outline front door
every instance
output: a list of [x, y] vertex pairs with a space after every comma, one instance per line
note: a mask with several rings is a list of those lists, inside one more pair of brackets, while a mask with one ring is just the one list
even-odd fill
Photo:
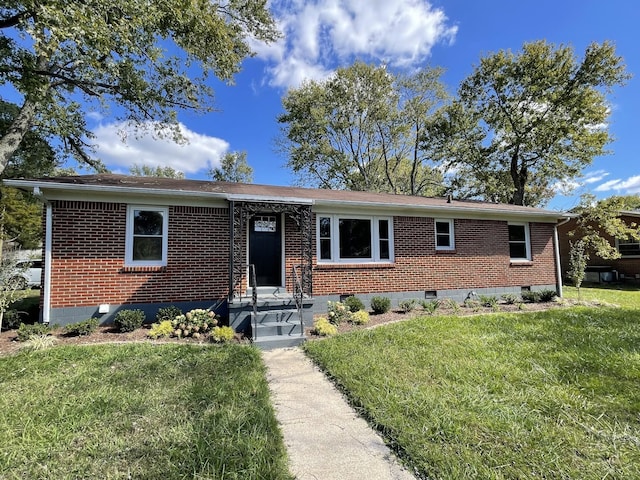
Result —
[[250, 219], [249, 246], [249, 263], [254, 264], [255, 266], [257, 286], [281, 286], [282, 282], [282, 245], [281, 222], [280, 215], [272, 214], [258, 214]]

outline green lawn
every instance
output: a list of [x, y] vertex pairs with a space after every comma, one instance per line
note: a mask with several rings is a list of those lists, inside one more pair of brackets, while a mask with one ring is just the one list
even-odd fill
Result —
[[608, 286], [604, 285], [600, 286], [593, 286], [583, 286], [580, 290], [580, 295], [578, 295], [578, 291], [575, 287], [567, 286], [563, 286], [563, 296], [566, 298], [576, 300], [579, 298], [586, 301], [592, 301], [596, 300], [624, 307], [632, 308], [640, 310], [640, 286], [624, 285], [626, 286], [614, 285]]
[[129, 344], [85, 347], [58, 347], [34, 353], [22, 353], [0, 359], [0, 479], [7, 479], [218, 479], [289, 479], [286, 453], [271, 403], [265, 376], [265, 368], [256, 349], [239, 346], [209, 347], [174, 345]]
[[562, 478], [571, 479], [640, 478], [640, 311], [632, 309], [576, 307], [537, 313], [497, 314], [469, 317], [425, 317], [370, 330], [363, 330], [320, 341], [308, 342], [305, 347], [308, 354], [339, 384], [346, 394], [420, 478], [491, 478], [495, 479]]

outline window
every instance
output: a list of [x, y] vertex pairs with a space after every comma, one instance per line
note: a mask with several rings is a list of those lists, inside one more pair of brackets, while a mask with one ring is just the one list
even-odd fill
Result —
[[391, 261], [393, 252], [392, 225], [390, 218], [358, 216], [319, 215], [317, 220], [318, 244], [318, 258], [320, 262], [386, 262]]
[[167, 264], [168, 209], [164, 207], [145, 207], [129, 206], [127, 213], [126, 238], [126, 251], [125, 264], [135, 266], [163, 266]]
[[512, 223], [508, 224], [509, 242], [510, 259], [513, 261], [531, 260], [530, 249], [528, 224], [517, 224]]
[[452, 219], [444, 220], [435, 219], [435, 238], [436, 250], [455, 250], [454, 229], [454, 224]]
[[625, 240], [618, 239], [616, 243], [617, 243], [617, 247], [622, 257], [640, 256], [640, 241], [633, 240], [629, 239], [623, 239]]

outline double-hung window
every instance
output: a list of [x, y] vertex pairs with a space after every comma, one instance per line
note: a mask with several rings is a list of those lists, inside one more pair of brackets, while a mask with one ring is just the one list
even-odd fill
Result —
[[129, 205], [127, 211], [126, 236], [126, 247], [125, 264], [131, 266], [165, 266], [167, 262], [168, 230], [168, 208], [164, 207], [138, 206]]
[[531, 253], [528, 224], [524, 223], [508, 223], [509, 245], [509, 249], [511, 261], [531, 261]]
[[454, 223], [452, 219], [435, 219], [435, 242], [436, 250], [446, 250], [450, 251], [455, 249]]
[[318, 240], [317, 253], [319, 262], [391, 262], [393, 256], [392, 219], [387, 217], [332, 215], [317, 215], [317, 236]]
[[622, 257], [631, 257], [640, 256], [640, 241], [631, 239], [620, 239], [616, 240], [617, 246], [619, 252]]

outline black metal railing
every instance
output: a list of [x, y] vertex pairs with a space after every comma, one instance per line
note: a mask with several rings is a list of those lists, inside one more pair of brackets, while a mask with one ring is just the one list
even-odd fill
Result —
[[302, 283], [302, 278], [298, 270], [305, 267], [304, 265], [294, 265], [292, 268], [292, 275], [293, 295], [299, 317], [300, 323], [301, 336], [304, 336], [303, 305], [303, 299], [305, 294]]

